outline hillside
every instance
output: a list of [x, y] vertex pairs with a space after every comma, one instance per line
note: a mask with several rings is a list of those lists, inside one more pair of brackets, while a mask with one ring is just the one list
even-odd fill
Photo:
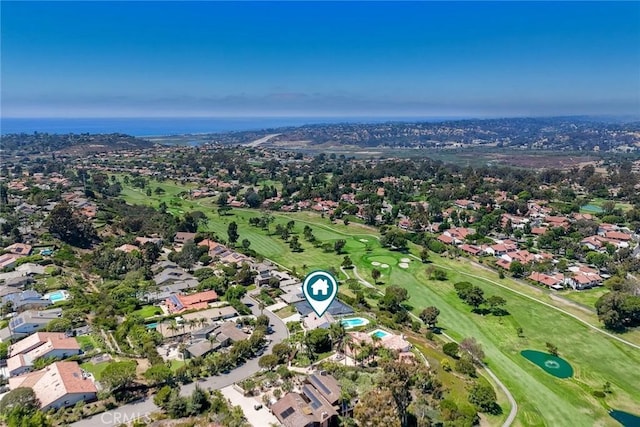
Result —
[[0, 139], [0, 146], [5, 152], [18, 151], [24, 154], [58, 153], [65, 154], [78, 154], [147, 148], [153, 147], [153, 143], [147, 140], [120, 133], [102, 134], [52, 134], [36, 132], [32, 134], [23, 133], [3, 135]]

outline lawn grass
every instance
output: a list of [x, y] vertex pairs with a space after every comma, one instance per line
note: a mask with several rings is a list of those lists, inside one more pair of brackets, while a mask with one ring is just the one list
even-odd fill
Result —
[[603, 287], [599, 287], [580, 291], [563, 291], [559, 293], [559, 294], [567, 298], [593, 310], [595, 310], [595, 304], [599, 298], [610, 291]]
[[148, 305], [132, 312], [131, 314], [133, 315], [137, 315], [143, 318], [144, 319], [155, 316], [156, 315], [161, 315], [162, 311], [159, 307], [151, 305]]
[[173, 372], [176, 372], [178, 369], [186, 364], [186, 362], [182, 360], [171, 360], [171, 364], [170, 367]]
[[109, 364], [109, 362], [103, 362], [96, 364], [89, 362], [80, 365], [82, 369], [93, 374], [95, 379], [99, 381], [101, 379], [101, 375], [104, 370]]
[[98, 348], [98, 344], [94, 338], [90, 335], [84, 335], [80, 336], [77, 336], [76, 339], [80, 345], [80, 348], [85, 352]]
[[[326, 252], [303, 240], [302, 229], [308, 223], [319, 240], [331, 242], [341, 238], [346, 240], [346, 250], [363, 278], [371, 282], [372, 261], [384, 262], [390, 266], [383, 270], [383, 289], [389, 284], [401, 285], [409, 291], [411, 310], [417, 315], [425, 306], [436, 305], [440, 310], [439, 324], [447, 334], [458, 340], [474, 336], [484, 347], [488, 365], [508, 388], [518, 403], [517, 423], [524, 425], [566, 425], [569, 419], [572, 425], [617, 425], [601, 402], [592, 396], [591, 391], [601, 389], [605, 382], [610, 382], [614, 390], [615, 408], [637, 413], [640, 399], [640, 370], [632, 368], [640, 365], [640, 352], [590, 328], [571, 317], [550, 307], [527, 298], [532, 296], [552, 306], [557, 306], [594, 325], [598, 325], [596, 315], [553, 299], [547, 291], [517, 282], [509, 278], [497, 279], [497, 273], [477, 266], [465, 260], [452, 260], [431, 254], [432, 265], [447, 270], [447, 281], [430, 281], [423, 264], [413, 259], [406, 270], [396, 264], [407, 255], [380, 247], [373, 229], [357, 224], [331, 224], [328, 220], [307, 212], [289, 214], [273, 213], [275, 224], [296, 221], [294, 232], [299, 233], [304, 252], [292, 254], [285, 241], [247, 223], [250, 217], [263, 215], [257, 211], [245, 209], [233, 209], [230, 216], [218, 217], [212, 198], [195, 201], [182, 200], [182, 208], [189, 210], [203, 210], [210, 220], [205, 228], [225, 239], [228, 223], [237, 222], [240, 239], [247, 238], [256, 252], [284, 266], [306, 272], [316, 268], [339, 267], [344, 256]], [[508, 317], [480, 316], [459, 300], [452, 285], [459, 281], [469, 281], [485, 291], [485, 296], [498, 295], [507, 300]], [[546, 341], [558, 346], [560, 354], [576, 369], [574, 379], [561, 380], [547, 375], [519, 354], [524, 349], [544, 350]], [[640, 334], [624, 334], [626, 340], [639, 342]], [[155, 196], [142, 201], [147, 204], [157, 203]], [[522, 327], [525, 338], [519, 338], [516, 331]], [[417, 247], [412, 247], [413, 254], [417, 254]], [[515, 294], [510, 289], [516, 290], [524, 295]], [[487, 279], [505, 286], [501, 287]]]
[[287, 306], [275, 312], [274, 314], [276, 314], [279, 318], [284, 319], [291, 316], [296, 313], [297, 313], [297, 311], [294, 306], [290, 305], [287, 305]]

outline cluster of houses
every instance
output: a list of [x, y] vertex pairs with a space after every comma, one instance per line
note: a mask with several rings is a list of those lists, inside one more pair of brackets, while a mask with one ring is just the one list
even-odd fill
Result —
[[[77, 340], [64, 333], [44, 332], [34, 332], [9, 346], [7, 359], [0, 370], [8, 381], [10, 391], [20, 387], [27, 387], [33, 389], [43, 411], [72, 406], [80, 401], [84, 402], [96, 400], [98, 390], [92, 376], [83, 370], [76, 361], [70, 361], [65, 359], [82, 354], [81, 348]], [[38, 330], [49, 321], [57, 318], [62, 313], [58, 310], [54, 312], [48, 311], [30, 311], [21, 313], [21, 319], [28, 323], [18, 322], [20, 327], [26, 326], [23, 330], [29, 329]], [[41, 369], [35, 369], [39, 360], [57, 360]]]
[[[493, 256], [497, 267], [508, 270], [515, 261], [527, 266], [548, 262], [553, 266], [558, 262], [551, 253], [539, 250], [534, 253], [522, 248], [520, 243], [508, 236], [493, 239], [493, 244], [476, 245], [468, 243], [468, 237], [475, 234], [474, 228], [453, 227], [443, 231], [437, 238], [442, 243], [455, 247], [472, 256]], [[569, 287], [575, 290], [581, 290], [599, 286], [607, 276], [594, 267], [577, 262], [565, 271], [533, 272], [527, 278], [534, 282], [558, 290]], [[537, 203], [529, 203], [529, 212], [527, 217], [505, 214], [501, 218], [503, 228], [509, 223], [513, 229], [524, 229], [526, 224], [530, 228], [533, 235], [543, 235], [549, 230], [556, 227], [568, 228], [573, 221], [594, 219], [588, 214], [574, 214], [570, 217], [550, 215], [550, 209]], [[627, 228], [612, 224], [601, 223], [598, 227], [597, 234], [584, 238], [580, 243], [589, 250], [604, 253], [610, 248], [614, 249], [638, 247], [639, 236], [634, 234]], [[468, 206], [468, 203], [460, 203], [461, 206]], [[438, 224], [431, 224], [437, 229]]]

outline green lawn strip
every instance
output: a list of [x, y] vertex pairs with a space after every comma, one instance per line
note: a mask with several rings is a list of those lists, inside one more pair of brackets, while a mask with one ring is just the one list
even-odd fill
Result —
[[576, 302], [582, 305], [591, 309], [591, 310], [595, 310], [595, 304], [598, 299], [603, 295], [609, 292], [609, 290], [603, 287], [593, 288], [593, 289], [578, 291], [561, 291], [559, 294], [566, 298]]

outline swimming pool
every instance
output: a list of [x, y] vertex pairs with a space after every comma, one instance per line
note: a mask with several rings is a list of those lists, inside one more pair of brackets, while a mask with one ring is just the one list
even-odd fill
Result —
[[69, 293], [66, 291], [62, 290], [58, 290], [58, 291], [53, 292], [46, 295], [44, 296], [48, 299], [53, 303], [66, 300], [69, 298]]
[[149, 329], [157, 329], [158, 323], [156, 322], [152, 323], [150, 323], [146, 325], [146, 328]]
[[372, 336], [374, 336], [381, 339], [391, 335], [389, 332], [380, 329], [376, 329], [369, 334]]
[[359, 317], [355, 317], [351, 318], [341, 319], [341, 323], [345, 328], [346, 329], [350, 329], [356, 327], [367, 325], [369, 322], [369, 320], [364, 318]]

